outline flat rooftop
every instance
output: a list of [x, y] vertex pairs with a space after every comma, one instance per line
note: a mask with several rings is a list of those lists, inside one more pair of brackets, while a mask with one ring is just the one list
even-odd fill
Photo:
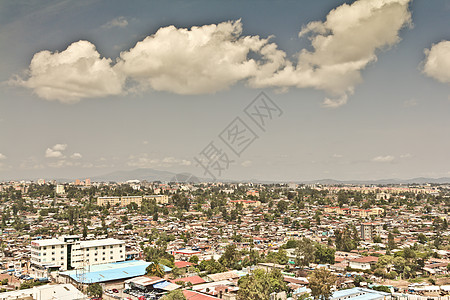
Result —
[[112, 238], [108, 238], [106, 239], [96, 240], [80, 241], [80, 248], [84, 248], [99, 247], [113, 245], [121, 244], [125, 244], [125, 242], [117, 239]]
[[61, 245], [65, 244], [64, 242], [55, 238], [50, 238], [52, 239], [33, 240], [31, 242], [32, 245], [41, 246], [48, 246]]

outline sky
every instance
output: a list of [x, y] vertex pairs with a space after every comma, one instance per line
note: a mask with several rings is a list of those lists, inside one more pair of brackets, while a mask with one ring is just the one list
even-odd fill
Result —
[[450, 177], [450, 6], [450, 0], [361, 0], [353, 1], [331, 0], [311, 1], [277, 0], [227, 1], [205, 0], [183, 1], [124, 1], [114, 0], [44, 1], [2, 0], [0, 7], [0, 179], [73, 178], [89, 178], [115, 171], [149, 168], [218, 179], [300, 181], [329, 178], [341, 180], [429, 177]]

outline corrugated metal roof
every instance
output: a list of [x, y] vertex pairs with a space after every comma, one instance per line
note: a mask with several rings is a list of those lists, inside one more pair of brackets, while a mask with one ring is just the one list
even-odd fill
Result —
[[145, 275], [147, 266], [151, 264], [150, 262], [140, 261], [124, 261], [126, 262], [121, 262], [105, 264], [95, 265], [90, 266], [90, 272], [85, 272], [84, 276], [80, 276], [80, 270], [73, 270], [60, 273], [66, 275], [70, 277], [78, 282], [85, 283], [93, 283], [124, 279]]

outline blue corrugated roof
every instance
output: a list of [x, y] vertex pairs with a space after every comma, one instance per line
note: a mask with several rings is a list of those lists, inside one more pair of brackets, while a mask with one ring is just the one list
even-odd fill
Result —
[[163, 281], [161, 282], [160, 282], [156, 284], [153, 285], [153, 287], [158, 289], [162, 289], [167, 286], [171, 284], [171, 283], [167, 281]]
[[362, 294], [357, 296], [351, 297], [351, 300], [372, 300], [380, 298], [382, 298], [387, 295], [389, 295], [389, 293], [382, 292], [363, 288], [359, 287], [349, 289], [341, 290], [334, 292], [331, 298], [331, 299], [335, 299], [345, 297], [352, 295]]
[[61, 274], [69, 276], [78, 282], [85, 283], [90, 283], [103, 282], [130, 278], [145, 275], [147, 266], [151, 264], [150, 262], [140, 261], [124, 261], [126, 262], [121, 262], [97, 265], [90, 266], [89, 272], [85, 272], [84, 276], [82, 276], [80, 270], [74, 270], [63, 272]]

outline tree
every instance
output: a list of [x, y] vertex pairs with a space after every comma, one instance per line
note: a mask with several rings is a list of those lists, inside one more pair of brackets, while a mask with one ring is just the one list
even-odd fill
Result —
[[315, 262], [317, 263], [334, 264], [335, 262], [335, 249], [321, 244], [317, 244], [316, 247], [315, 254], [314, 252], [315, 258]]
[[377, 286], [373, 287], [373, 290], [384, 292], [389, 293], [391, 293], [391, 291], [389, 287], [385, 286], [380, 285], [382, 286]]
[[277, 203], [277, 208], [281, 215], [282, 214], [287, 210], [287, 209], [289, 205], [289, 203], [287, 201], [281, 200]]
[[389, 233], [388, 236], [388, 246], [390, 249], [394, 249], [396, 248], [396, 244], [394, 240], [394, 237], [392, 233]]
[[195, 255], [194, 255], [190, 257], [188, 261], [194, 264], [198, 264], [199, 260], [199, 257]]
[[299, 266], [309, 266], [310, 263], [314, 262], [315, 258], [315, 248], [313, 243], [310, 239], [306, 238], [302, 238], [299, 242], [297, 248], [295, 252], [296, 257], [295, 258], [295, 264]]
[[230, 244], [226, 246], [224, 254], [219, 258], [219, 263], [228, 268], [237, 268], [241, 259], [241, 253], [237, 250], [236, 245], [232, 244]]
[[309, 286], [311, 290], [311, 294], [314, 299], [327, 300], [331, 298], [332, 294], [331, 288], [335, 285], [336, 280], [336, 276], [329, 271], [324, 268], [318, 268], [313, 272], [309, 278]]
[[86, 238], [88, 233], [88, 230], [86, 225], [83, 219], [82, 221], [82, 225], [81, 223], [82, 227], [82, 234], [83, 238]]
[[165, 274], [161, 266], [158, 261], [153, 261], [146, 269], [146, 275], [159, 277], [162, 278], [163, 278]]
[[95, 283], [88, 286], [87, 291], [88, 295], [93, 297], [100, 298], [102, 297], [103, 291], [102, 287], [99, 283]]
[[352, 226], [346, 226], [342, 231], [340, 230], [336, 230], [335, 234], [336, 238], [335, 245], [336, 243], [336, 248], [338, 251], [342, 251], [349, 252], [357, 248], [359, 241], [358, 233], [357, 232], [356, 227]]
[[222, 264], [218, 262], [213, 259], [209, 260], [203, 260], [199, 265], [200, 270], [203, 271], [207, 272], [208, 274], [212, 274], [226, 271], [227, 269]]
[[248, 275], [241, 278], [238, 282], [239, 289], [238, 294], [238, 300], [253, 300], [268, 299], [270, 298], [270, 294], [276, 292], [287, 291], [287, 286], [280, 271], [278, 270], [274, 270], [267, 272], [262, 269], [257, 269], [252, 275]]
[[419, 243], [424, 244], [427, 242], [427, 238], [423, 233], [419, 233], [417, 237], [419, 242]]
[[181, 290], [175, 290], [170, 292], [161, 298], [161, 300], [186, 300], [186, 298]]

